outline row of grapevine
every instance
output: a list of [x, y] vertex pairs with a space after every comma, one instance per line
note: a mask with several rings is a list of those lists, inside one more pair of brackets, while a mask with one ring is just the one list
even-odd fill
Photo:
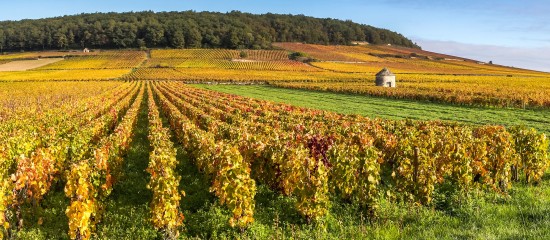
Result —
[[275, 43], [274, 46], [296, 52], [303, 52], [316, 59], [324, 61], [340, 61], [353, 62], [364, 61], [360, 59], [352, 57], [349, 57], [344, 54], [340, 52], [336, 51], [336, 46], [326, 46], [309, 44], [291, 43]]
[[170, 129], [163, 127], [159, 112], [152, 93], [150, 85], [148, 88], [148, 105], [149, 133], [148, 137], [151, 144], [152, 149], [150, 153], [149, 164], [147, 171], [151, 176], [148, 187], [153, 191], [153, 198], [151, 204], [152, 219], [153, 225], [164, 233], [166, 239], [176, 239], [179, 235], [178, 229], [182, 224], [184, 217], [179, 208], [181, 197], [185, 195], [184, 191], [179, 192], [179, 183], [181, 178], [176, 170], [177, 161], [176, 158], [176, 150], [170, 138]]
[[174, 67], [183, 68], [210, 68], [233, 69], [251, 70], [274, 71], [321, 71], [320, 69], [312, 67], [308, 65], [301, 62], [293, 61], [289, 60], [283, 61], [265, 61], [243, 60], [238, 61], [234, 60], [233, 61], [227, 60], [193, 60], [184, 62]]
[[[524, 107], [545, 108], [550, 107], [550, 90], [539, 85], [532, 85], [533, 78], [511, 78], [508, 86], [500, 84], [502, 77], [477, 77], [481, 82], [467, 82], [465, 81], [477, 79], [475, 77], [439, 76], [427, 77], [429, 76], [421, 76], [417, 78], [424, 79], [424, 81], [409, 80], [418, 77], [411, 75], [407, 75], [403, 81], [399, 83], [397, 88], [382, 88], [374, 86], [372, 83], [343, 81], [321, 82], [286, 82], [270, 81], [271, 84], [283, 88], [358, 94], [391, 98], [398, 99], [409, 99], [425, 101], [450, 103], [464, 105], [490, 106], [507, 107]], [[439, 82], [428, 81], [433, 78], [437, 78]], [[541, 82], [547, 81], [547, 79], [537, 79]], [[443, 79], [450, 79], [446, 81]]]
[[8, 171], [17, 158], [27, 158], [36, 147], [47, 148], [71, 131], [73, 129], [78, 127], [107, 112], [109, 106], [128, 95], [129, 85], [124, 85], [119, 88], [109, 91], [105, 94], [74, 104], [69, 101], [63, 107], [52, 109], [46, 112], [34, 112], [21, 119], [17, 118], [8, 121], [1, 125], [2, 132], [0, 132], [5, 140], [2, 145], [4, 159], [2, 160], [6, 167], [1, 169]]
[[72, 56], [67, 56], [64, 60], [38, 68], [37, 70], [63, 70], [86, 69], [114, 69], [137, 68], [146, 58], [145, 52], [139, 51], [108, 51], [106, 52], [102, 52], [96, 55]]
[[[240, 128], [236, 129], [232, 126], [213, 118], [199, 108], [189, 105], [190, 100], [179, 94], [162, 92], [169, 98], [199, 126], [205, 130], [213, 133], [217, 139], [227, 140], [237, 145], [246, 162], [250, 164], [255, 177], [259, 182], [267, 184], [287, 195], [292, 194], [298, 198], [297, 209], [304, 215], [309, 218], [315, 219], [324, 214], [325, 207], [328, 203], [326, 175], [325, 166], [320, 159], [309, 158], [308, 148], [301, 145], [296, 139], [300, 137], [292, 133], [282, 133], [274, 131], [269, 132], [260, 126], [250, 126], [250, 123], [239, 123], [243, 126], [249, 126], [255, 129]], [[234, 124], [240, 122], [237, 116], [230, 121]], [[306, 160], [307, 166], [299, 161]], [[281, 157], [285, 157], [286, 161], [282, 162]], [[313, 180], [318, 177], [318, 181]]]
[[[242, 50], [214, 49], [173, 49], [171, 50], [153, 50], [151, 53], [151, 57], [154, 59], [164, 58], [187, 59], [228, 59], [226, 60], [245, 58], [245, 59], [267, 61], [275, 61], [288, 60], [288, 54], [286, 51], [278, 50]], [[244, 52], [244, 56], [240, 55]]]
[[124, 77], [124, 79], [131, 80], [177, 80], [197, 82], [244, 82], [266, 82], [289, 81], [293, 82], [316, 81], [330, 82], [335, 81], [363, 81], [369, 77], [362, 74], [355, 74], [320, 71], [272, 71], [254, 70], [236, 69], [214, 68], [200, 68], [141, 68]]
[[253, 221], [253, 213], [255, 205], [254, 198], [256, 190], [255, 181], [250, 178], [250, 170], [236, 147], [224, 141], [217, 141], [213, 135], [200, 129], [188, 119], [186, 115], [179, 111], [177, 107], [169, 100], [155, 87], [155, 93], [159, 100], [162, 109], [168, 117], [172, 128], [175, 132], [177, 137], [188, 155], [192, 158], [199, 169], [207, 174], [212, 180], [211, 190], [219, 199], [221, 203], [225, 205], [232, 211], [233, 215], [229, 220], [230, 226], [244, 227]]
[[[89, 239], [95, 228], [96, 223], [100, 222], [104, 207], [103, 203], [110, 194], [113, 186], [120, 175], [123, 164], [123, 157], [129, 147], [137, 120], [138, 113], [144, 93], [143, 84], [135, 97], [118, 103], [107, 116], [100, 120], [104, 123], [93, 130], [94, 134], [88, 135], [85, 131], [81, 131], [84, 142], [77, 153], [72, 155], [69, 169], [66, 176], [65, 195], [70, 198], [71, 202], [66, 211], [69, 222], [69, 236], [73, 239]], [[90, 141], [89, 135], [94, 139], [101, 139], [95, 144]]]
[[[61, 57], [65, 56], [69, 53], [65, 51], [42, 51], [40, 52], [24, 52], [20, 53], [2, 54], [0, 56], [0, 60], [18, 60], [35, 59], [47, 57]], [[75, 55], [89, 55], [90, 53], [86, 54], [81, 52], [73, 52], [70, 54]]]
[[[441, 72], [442, 64], [439, 62], [423, 60], [401, 60], [403, 59], [395, 60], [389, 59], [385, 62], [362, 62], [358, 63], [350, 62], [313, 62], [312, 65], [322, 69], [339, 72], [358, 73], [367, 73], [372, 76], [385, 67], [392, 69], [393, 72], [401, 76], [407, 74], [415, 73], [432, 74], [437, 74]], [[464, 66], [445, 64], [446, 73], [447, 75], [458, 74], [473, 74], [472, 68]], [[492, 74], [499, 74], [501, 75], [506, 73], [504, 72], [494, 72]]]
[[107, 80], [111, 80], [119, 78], [131, 72], [131, 69], [75, 69], [73, 70], [34, 70], [11, 72], [0, 72], [0, 81], [10, 82], [13, 81], [59, 81], [63, 80], [80, 81]]

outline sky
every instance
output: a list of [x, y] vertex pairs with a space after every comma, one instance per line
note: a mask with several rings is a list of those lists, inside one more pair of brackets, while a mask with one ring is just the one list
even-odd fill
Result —
[[0, 14], [0, 20], [34, 19], [83, 13], [104, 12], [119, 12], [151, 10], [156, 11], [183, 11], [188, 10], [226, 12], [234, 10], [253, 13], [303, 14], [308, 16], [349, 20], [398, 32], [418, 43], [425, 50], [449, 54], [484, 61], [492, 61], [496, 64], [526, 68], [550, 72], [550, 3], [546, 0], [340, 0], [336, 1], [314, 0], [278, 0], [274, 1], [258, 0], [120, 0], [0, 0], [3, 10]]

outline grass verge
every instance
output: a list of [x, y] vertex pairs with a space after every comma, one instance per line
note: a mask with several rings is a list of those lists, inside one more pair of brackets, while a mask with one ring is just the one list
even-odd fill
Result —
[[266, 100], [285, 103], [297, 106], [319, 109], [345, 114], [358, 114], [374, 118], [397, 119], [433, 120], [438, 119], [448, 121], [455, 121], [473, 125], [494, 124], [509, 126], [518, 125], [526, 125], [550, 135], [550, 110], [534, 110], [526, 109], [464, 106], [436, 103], [420, 102], [408, 100], [402, 100], [347, 94], [300, 90], [296, 90], [257, 85], [251, 86], [221, 85], [193, 85], [201, 88]]

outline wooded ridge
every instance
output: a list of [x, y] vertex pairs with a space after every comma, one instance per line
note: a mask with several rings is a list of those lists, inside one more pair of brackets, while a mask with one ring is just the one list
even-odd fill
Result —
[[0, 22], [0, 51], [42, 50], [50, 49], [99, 48], [142, 48], [151, 47], [194, 48], [271, 49], [271, 42], [301, 42], [319, 44], [333, 44], [348, 45], [355, 41], [361, 41], [377, 44], [390, 44], [408, 47], [420, 48], [416, 44], [399, 33], [363, 24], [327, 18], [322, 19], [300, 15], [263, 14], [259, 15], [234, 11], [226, 13], [184, 11], [186, 12], [158, 12], [147, 11], [143, 12], [111, 13], [94, 13], [33, 20], [7, 21]]

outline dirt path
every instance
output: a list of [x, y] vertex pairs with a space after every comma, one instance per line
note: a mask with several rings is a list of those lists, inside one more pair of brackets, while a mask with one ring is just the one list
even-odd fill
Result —
[[47, 59], [29, 60], [14, 61], [3, 64], [0, 64], [0, 72], [11, 71], [24, 71], [40, 67], [57, 62], [63, 60], [63, 58], [45, 58]]

